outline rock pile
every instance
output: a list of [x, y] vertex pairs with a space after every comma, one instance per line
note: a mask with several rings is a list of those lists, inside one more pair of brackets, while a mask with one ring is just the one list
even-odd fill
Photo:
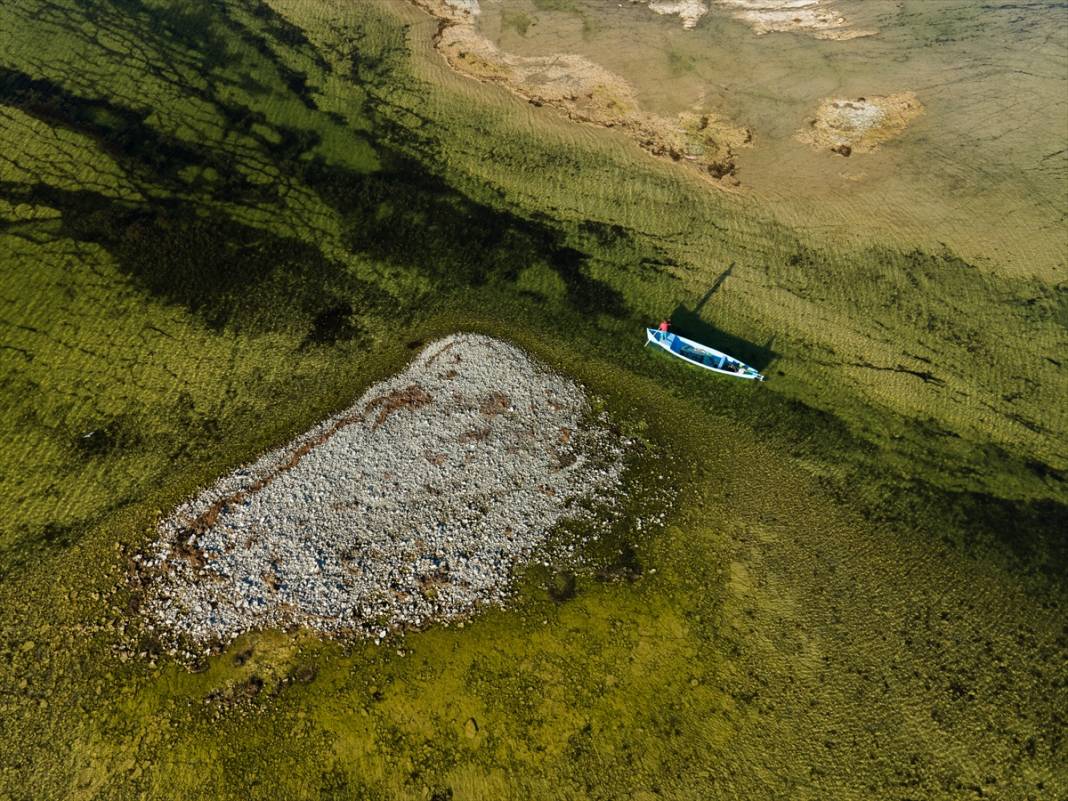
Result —
[[460, 334], [430, 344], [405, 371], [369, 389], [356, 404], [250, 465], [237, 470], [177, 509], [159, 525], [159, 539], [139, 560], [144, 591], [142, 609], [150, 625], [167, 639], [211, 647], [254, 629], [298, 625], [329, 633], [352, 632], [378, 638], [390, 630], [467, 616], [479, 606], [504, 602], [513, 570], [536, 556], [556, 523], [584, 515], [619, 487], [624, 454], [601, 420], [594, 417], [579, 385], [537, 364], [516, 347], [484, 336]]

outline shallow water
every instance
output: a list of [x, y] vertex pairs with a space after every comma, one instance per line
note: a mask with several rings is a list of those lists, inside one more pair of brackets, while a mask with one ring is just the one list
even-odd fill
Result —
[[[694, 108], [716, 111], [753, 131], [753, 147], [738, 151], [738, 176], [759, 206], [772, 208], [788, 224], [822, 238], [938, 247], [941, 242], [967, 260], [1010, 273], [1062, 279], [1068, 274], [1065, 216], [1068, 211], [1068, 104], [1063, 87], [1068, 61], [1068, 11], [1061, 2], [976, 4], [919, 0], [842, 0], [833, 6], [854, 28], [876, 30], [874, 35], [842, 41], [823, 40], [803, 32], [759, 34], [715, 2], [693, 30], [684, 29], [678, 17], [653, 15], [644, 5], [575, 0], [565, 3], [483, 0], [479, 27], [505, 51], [526, 55], [579, 52], [630, 81], [647, 109], [670, 115]], [[877, 152], [847, 157], [814, 149], [796, 139], [824, 98], [886, 95], [914, 91], [927, 111], [899, 138]]]
[[[656, 799], [1040, 799], [1068, 792], [1061, 770], [1066, 550], [1065, 295], [1048, 281], [1021, 278], [996, 259], [978, 270], [941, 248], [916, 249], [910, 234], [864, 250], [791, 229], [762, 211], [787, 202], [716, 190], [680, 165], [651, 157], [624, 134], [592, 128], [450, 71], [432, 45], [437, 22], [399, 0], [231, 0], [207, 5], [193, 0], [8, 0], [1, 9], [0, 68], [0, 799], [130, 799]], [[171, 659], [139, 620], [127, 573], [169, 512], [218, 479], [349, 405], [372, 383], [404, 368], [423, 344], [463, 329], [507, 339], [580, 383], [641, 454], [612, 531], [591, 543], [581, 570], [533, 566], [520, 576], [514, 603], [458, 626], [428, 628], [378, 646], [295, 631], [254, 632], [192, 669]], [[668, 313], [681, 331], [761, 367], [766, 384], [717, 379], [643, 347], [642, 327]], [[675, 20], [624, 6], [627, 23], [689, 46], [718, 31], [755, 53], [773, 40], [712, 12], [690, 33]], [[835, 83], [804, 90], [786, 55], [774, 60], [800, 114]], [[752, 96], [787, 153], [807, 154], [774, 110], [784, 101]], [[538, 0], [533, 11], [582, 25], [571, 0]], [[872, 159], [892, 159], [936, 112], [929, 113]], [[813, 61], [830, 43], [773, 35]]]

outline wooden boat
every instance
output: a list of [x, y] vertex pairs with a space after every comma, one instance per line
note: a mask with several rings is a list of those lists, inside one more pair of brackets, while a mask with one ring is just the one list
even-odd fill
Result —
[[647, 344], [654, 344], [680, 359], [707, 370], [738, 378], [763, 381], [765, 377], [757, 370], [722, 352], [673, 333], [660, 331], [652, 328], [646, 328]]

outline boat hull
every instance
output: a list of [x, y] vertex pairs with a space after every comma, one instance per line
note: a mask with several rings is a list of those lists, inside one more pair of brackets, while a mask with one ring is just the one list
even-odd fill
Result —
[[647, 344], [653, 344], [685, 362], [709, 371], [746, 380], [764, 381], [764, 376], [754, 368], [718, 350], [670, 332], [664, 332], [647, 327]]

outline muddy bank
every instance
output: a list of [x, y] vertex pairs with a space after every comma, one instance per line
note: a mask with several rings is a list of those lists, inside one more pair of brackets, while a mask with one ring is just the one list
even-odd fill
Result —
[[475, 0], [409, 0], [441, 21], [435, 44], [454, 70], [479, 80], [500, 84], [535, 105], [555, 108], [574, 120], [624, 131], [651, 154], [690, 164], [722, 186], [737, 186], [735, 151], [748, 145], [753, 137], [750, 130], [722, 120], [710, 109], [694, 109], [674, 117], [657, 115], [640, 109], [634, 89], [626, 80], [580, 55], [567, 54], [533, 57], [514, 55], [501, 50], [479, 31], [476, 23], [479, 8]]

